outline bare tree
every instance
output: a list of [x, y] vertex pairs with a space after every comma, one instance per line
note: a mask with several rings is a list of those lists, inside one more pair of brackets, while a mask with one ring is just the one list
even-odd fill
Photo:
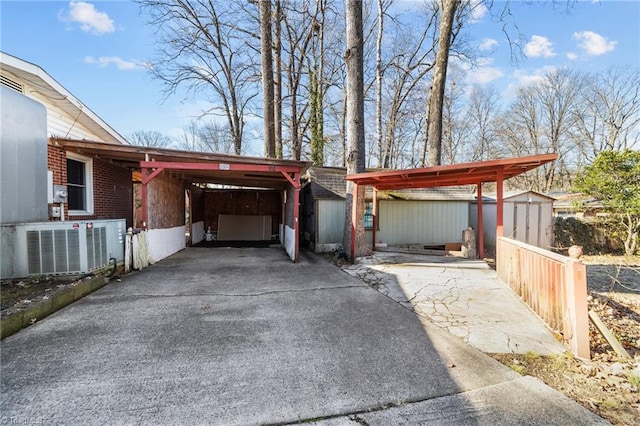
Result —
[[497, 157], [492, 151], [494, 143], [497, 123], [496, 118], [499, 113], [500, 96], [494, 86], [476, 86], [471, 89], [467, 113], [467, 117], [469, 121], [469, 129], [470, 133], [466, 160], [471, 161], [481, 161]]
[[508, 155], [515, 156], [549, 153], [558, 153], [560, 160], [543, 166], [514, 180], [524, 187], [538, 191], [547, 192], [553, 189], [562, 189], [570, 186], [570, 168], [572, 161], [572, 150], [574, 146], [569, 140], [570, 129], [574, 126], [574, 120], [584, 76], [577, 72], [569, 70], [558, 70], [547, 73], [542, 80], [520, 89], [513, 104], [501, 118], [502, 124], [498, 133], [499, 138]]
[[197, 133], [203, 146], [205, 151], [209, 151], [217, 153], [230, 154], [235, 153], [235, 148], [233, 140], [227, 126], [218, 124], [214, 121], [209, 121], [199, 125], [197, 128]]
[[275, 5], [273, 17], [273, 33], [274, 37], [273, 44], [274, 74], [274, 124], [275, 122], [274, 134], [275, 154], [276, 158], [283, 158], [282, 120], [282, 31], [282, 13], [281, 0], [274, 0]]
[[171, 143], [171, 139], [166, 135], [158, 131], [150, 131], [140, 130], [132, 133], [127, 139], [132, 145], [148, 147], [164, 148], [168, 147]]
[[178, 148], [186, 151], [201, 152], [211, 152], [229, 154], [235, 152], [235, 145], [227, 126], [223, 126], [213, 121], [202, 123], [197, 120], [192, 120], [189, 124], [183, 127], [182, 132], [177, 142]]
[[466, 88], [464, 84], [464, 75], [459, 67], [453, 66], [449, 70], [443, 106], [443, 114], [442, 125], [443, 129], [442, 140], [442, 163], [447, 164], [453, 164], [463, 161], [463, 148], [465, 140], [468, 140], [470, 127], [469, 122], [469, 117], [463, 112], [463, 107], [465, 92]]
[[[358, 0], [346, 0], [346, 47], [345, 58], [347, 73], [346, 111], [347, 115], [347, 142], [348, 146], [347, 163], [347, 173], [352, 174], [365, 172], [365, 139], [364, 116], [364, 68], [363, 57], [364, 39], [363, 35], [362, 2]], [[361, 224], [364, 219], [365, 192], [363, 187], [358, 191], [354, 191], [355, 185], [348, 180], [345, 208], [345, 227], [343, 237], [343, 247], [347, 253], [351, 253], [351, 249], [355, 244], [354, 256], [361, 256], [367, 253], [364, 226], [356, 226], [355, 242], [352, 237], [352, 221]], [[353, 207], [354, 203], [356, 207], [356, 217], [353, 218]]]
[[416, 96], [418, 89], [422, 89], [421, 84], [427, 74], [433, 67], [433, 55], [435, 48], [433, 41], [433, 32], [435, 28], [435, 14], [431, 14], [427, 18], [429, 22], [420, 33], [416, 34], [400, 22], [393, 45], [394, 50], [388, 65], [386, 84], [390, 95], [384, 102], [386, 106], [384, 114], [387, 119], [383, 145], [380, 150], [379, 166], [389, 168], [395, 163], [400, 151], [396, 146], [399, 142], [396, 135], [403, 114], [405, 114], [405, 105], [411, 96]]
[[207, 0], [137, 0], [143, 10], [147, 11], [150, 18], [149, 23], [156, 28], [157, 40], [156, 60], [150, 64], [149, 69], [154, 76], [165, 83], [165, 96], [172, 94], [182, 87], [189, 93], [201, 95], [211, 94], [211, 106], [204, 114], [222, 114], [226, 117], [233, 140], [235, 154], [241, 154], [245, 113], [252, 99], [257, 95], [256, 72], [257, 65], [247, 40], [259, 38], [254, 34], [247, 34], [248, 25], [241, 24], [248, 18], [242, 13], [242, 0], [231, 0], [223, 2], [215, 2]]
[[438, 0], [441, 14], [438, 37], [438, 47], [435, 60], [433, 78], [427, 110], [427, 130], [426, 134], [428, 146], [428, 165], [432, 166], [441, 164], [442, 140], [442, 119], [444, 95], [449, 57], [449, 52], [452, 42], [452, 37], [454, 33], [453, 21], [457, 11], [461, 4], [461, 0]]
[[261, 0], [259, 4], [260, 23], [261, 55], [262, 82], [263, 90], [263, 109], [264, 131], [264, 155], [271, 158], [275, 157], [276, 152], [275, 147], [274, 95], [274, 82], [272, 52], [272, 33], [271, 24], [272, 20], [271, 9], [271, 0]]
[[618, 151], [634, 148], [640, 140], [640, 86], [640, 68], [634, 67], [612, 67], [607, 70], [594, 76], [590, 80], [586, 90], [582, 91], [581, 100], [582, 108], [576, 111], [573, 135], [576, 144], [587, 161], [592, 162], [601, 151], [612, 150]]

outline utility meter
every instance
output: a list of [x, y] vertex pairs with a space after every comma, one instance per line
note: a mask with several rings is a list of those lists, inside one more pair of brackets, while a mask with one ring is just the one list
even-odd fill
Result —
[[54, 189], [53, 200], [54, 203], [66, 203], [68, 195], [66, 186], [62, 185], [54, 185]]

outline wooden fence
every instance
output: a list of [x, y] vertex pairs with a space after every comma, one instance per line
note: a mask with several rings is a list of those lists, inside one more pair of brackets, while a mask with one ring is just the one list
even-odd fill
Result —
[[562, 336], [565, 344], [573, 354], [581, 358], [590, 359], [586, 275], [586, 266], [577, 260], [505, 237], [499, 237], [497, 243], [497, 252], [496, 259], [498, 276], [504, 282], [529, 305], [532, 310], [548, 324], [550, 328]]

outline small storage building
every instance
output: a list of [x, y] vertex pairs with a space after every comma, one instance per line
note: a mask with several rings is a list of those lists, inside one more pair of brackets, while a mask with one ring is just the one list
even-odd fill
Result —
[[[375, 246], [421, 246], [429, 248], [444, 248], [445, 244], [461, 242], [462, 231], [469, 226], [469, 210], [471, 201], [475, 199], [474, 188], [468, 186], [454, 187], [379, 191], [377, 195], [377, 227], [375, 234]], [[317, 167], [313, 166], [307, 171], [306, 182], [303, 186], [301, 197], [301, 220], [302, 242], [318, 253], [331, 251], [341, 245], [344, 231], [346, 184], [346, 170], [341, 168]], [[366, 191], [366, 205], [364, 223], [367, 242], [372, 247], [373, 229], [373, 202], [372, 189]]]
[[[533, 191], [505, 192], [504, 201], [504, 235], [541, 248], [550, 249], [553, 244], [553, 198]], [[483, 200], [483, 223], [485, 248], [495, 250], [496, 244], [496, 197], [488, 194]], [[474, 201], [471, 206], [469, 220], [473, 229], [477, 230], [477, 201]]]

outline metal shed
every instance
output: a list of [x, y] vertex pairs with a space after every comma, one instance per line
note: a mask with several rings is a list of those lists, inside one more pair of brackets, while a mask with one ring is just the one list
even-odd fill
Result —
[[[541, 248], [548, 249], [553, 246], [553, 198], [533, 191], [518, 191], [504, 194], [504, 235]], [[483, 222], [485, 248], [496, 249], [496, 205], [495, 196], [488, 195], [483, 201]], [[478, 205], [475, 201], [471, 206], [469, 219], [472, 227], [478, 231], [477, 212]]]
[[[471, 186], [463, 187], [425, 188], [381, 191], [377, 193], [376, 202], [377, 221], [375, 231], [369, 214], [373, 208], [373, 189], [367, 188], [365, 196], [367, 203], [367, 215], [365, 227], [365, 234], [368, 246], [391, 246], [441, 246], [459, 241], [462, 230], [468, 227], [469, 205], [475, 198], [475, 188]], [[317, 252], [332, 251], [342, 244], [344, 229], [346, 186], [346, 169], [340, 168], [311, 166], [306, 173], [301, 198], [301, 228], [303, 241]]]

